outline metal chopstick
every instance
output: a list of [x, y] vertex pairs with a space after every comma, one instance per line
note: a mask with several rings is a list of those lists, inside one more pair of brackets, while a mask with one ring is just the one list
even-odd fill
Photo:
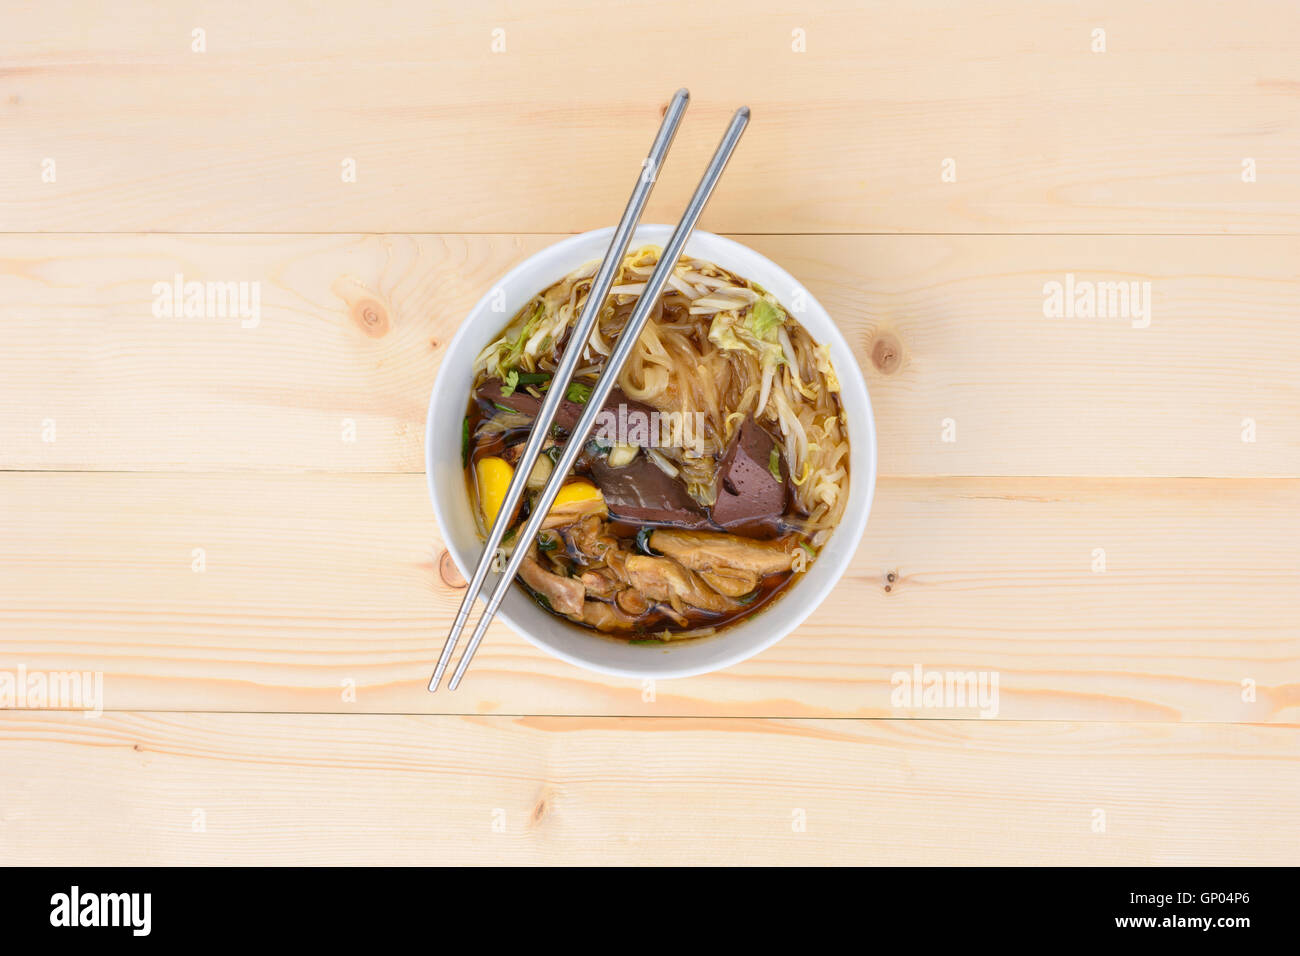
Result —
[[[517, 543], [449, 683], [449, 689], [454, 690], [458, 687], [495, 613], [511, 585], [528, 548], [527, 544], [536, 536], [569, 472], [581, 451], [631, 351], [635, 345], [654, 307], [749, 120], [749, 109], [743, 106], [735, 113], [685, 211], [663, 250], [656, 266], [588, 397], [583, 413], [561, 453], [524, 526], [517, 535]], [[578, 353], [586, 337], [573, 337], [568, 352]]]
[[506, 531], [513, 519], [546, 437], [581, 356], [582, 344], [588, 341], [609, 290], [620, 269], [626, 251], [689, 101], [689, 92], [682, 87], [672, 97], [625, 209], [594, 279], [584, 308], [570, 340], [575, 345], [563, 353], [496, 519], [489, 531], [482, 556], [468, 585], [428, 686], [430, 692], [436, 691]]

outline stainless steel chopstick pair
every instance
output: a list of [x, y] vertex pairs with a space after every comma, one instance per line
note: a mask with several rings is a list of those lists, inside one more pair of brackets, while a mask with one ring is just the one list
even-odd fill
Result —
[[[516, 511], [552, 423], [621, 264], [627, 248], [689, 100], [689, 93], [683, 88], [673, 96], [634, 189], [591, 286], [585, 306], [553, 376], [476, 569], [464, 596], [428, 686], [431, 693], [437, 690], [468, 617]], [[748, 107], [737, 109], [682, 216], [662, 252], [656, 266], [587, 399], [584, 410], [516, 540], [516, 544], [450, 680], [449, 689], [457, 689], [493, 617], [509, 589], [528, 550], [527, 543], [535, 538], [620, 374], [748, 122]]]

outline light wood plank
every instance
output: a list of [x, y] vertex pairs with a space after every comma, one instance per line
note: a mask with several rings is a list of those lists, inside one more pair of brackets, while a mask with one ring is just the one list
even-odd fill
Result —
[[[596, 676], [537, 651], [498, 622], [491, 631], [461, 692], [429, 695], [423, 687], [459, 599], [461, 582], [443, 553], [421, 475], [168, 475], [11, 473], [0, 476], [6, 534], [0, 537], [0, 670], [101, 670], [109, 709], [647, 715], [978, 717], [976, 707], [940, 710], [891, 699], [895, 674], [924, 670], [997, 674], [1000, 718], [1276, 722], [1300, 719], [1300, 481], [891, 479], [881, 482], [866, 537], [839, 587], [797, 633], [745, 664], [715, 674], [645, 687], [635, 680]], [[192, 570], [195, 548], [204, 550], [205, 571]], [[1094, 571], [1098, 548], [1104, 551], [1105, 571]]]
[[[885, 474], [1300, 476], [1300, 270], [1300, 238], [1044, 237], [858, 237], [782, 236], [747, 240], [799, 276], [838, 320], [865, 370], [877, 413], [881, 471]], [[508, 267], [557, 237], [383, 236], [188, 237], [126, 235], [82, 237], [0, 237], [0, 319], [7, 333], [0, 355], [0, 468], [421, 471], [427, 398], [447, 343], [471, 306]], [[196, 280], [261, 282], [261, 325], [246, 330], [238, 319], [154, 318], [152, 286], [179, 273]], [[1153, 304], [1150, 326], [1134, 329], [1134, 319], [1044, 318], [1044, 284], [1072, 274], [1086, 281], [1150, 281]], [[364, 324], [354, 288], [377, 303], [375, 325]], [[345, 421], [355, 423], [356, 441], [345, 442]], [[942, 440], [950, 418], [956, 441]]]
[[793, 864], [1293, 864], [1300, 841], [1296, 797], [1300, 789], [1300, 728], [1217, 725], [977, 724], [953, 721], [795, 721], [190, 714], [120, 714], [93, 720], [44, 712], [0, 716], [0, 759], [15, 772], [0, 793], [0, 855], [6, 863], [67, 865], [138, 864]]
[[[377, 17], [323, 4], [294, 9], [238, 0], [193, 10], [127, 0], [106, 13], [71, 0], [0, 9], [0, 694], [19, 672], [101, 671], [108, 712], [97, 718], [42, 708], [0, 710], [0, 861], [11, 864], [454, 863], [1294, 864], [1300, 838], [1300, 82], [1300, 7], [1291, 0], [948, 4], [931, 0], [801, 8], [771, 0], [703, 5], [681, 1], [391, 4]], [[427, 695], [423, 683], [461, 592], [429, 510], [422, 474], [426, 399], [448, 343], [470, 306], [510, 265], [572, 231], [607, 225], [618, 212], [667, 94], [685, 82], [695, 100], [645, 221], [674, 220], [733, 106], [749, 102], [756, 118], [702, 226], [735, 235], [792, 270], [838, 319], [868, 378], [879, 424], [882, 479], [869, 530], [842, 583], [799, 632], [750, 662], [715, 675], [649, 685], [584, 673], [494, 625], [460, 694]], [[151, 286], [180, 272], [193, 279], [260, 282], [263, 321], [155, 319]], [[1043, 287], [1066, 277], [1152, 283], [1153, 320], [1044, 318]], [[891, 700], [891, 678], [915, 669], [997, 675], [997, 717]], [[207, 52], [190, 52], [193, 28], [206, 29]], [[1094, 29], [1106, 30], [1107, 53], [1090, 52]]]
[[[673, 221], [732, 108], [748, 102], [756, 119], [703, 223], [707, 229], [737, 232], [1296, 232], [1300, 193], [1300, 9], [1292, 0], [1047, 3], [1013, 0], [995, 6], [903, 1], [797, 7], [779, 0], [704, 5], [686, 1], [385, 4], [382, 17], [237, 0], [196, 9], [131, 0], [98, 10], [74, 1], [6, 6], [0, 21], [0, 227], [6, 230], [341, 231], [551, 231], [600, 227], [615, 218], [668, 95], [686, 83], [696, 101], [649, 211], [648, 221]], [[191, 52], [194, 28], [206, 29], [206, 53]], [[357, 161], [357, 182], [342, 182], [344, 158]], [[1092, 52], [1094, 29], [1106, 30], [1106, 53]], [[1257, 182], [1240, 178], [1246, 157], [1257, 163]], [[941, 181], [941, 163], [956, 161], [956, 182]], [[57, 181], [42, 182], [43, 160], [55, 160]], [[504, 29], [505, 51], [492, 53], [493, 30]], [[794, 52], [794, 30], [804, 31], [807, 52]]]

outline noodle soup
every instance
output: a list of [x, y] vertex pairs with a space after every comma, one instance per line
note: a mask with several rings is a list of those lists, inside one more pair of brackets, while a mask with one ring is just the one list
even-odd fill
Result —
[[[571, 434], [599, 373], [658, 259], [658, 248], [648, 245], [629, 253], [582, 356], [502, 547], [528, 549], [517, 582], [542, 606], [558, 616], [618, 639], [654, 643], [706, 636], [761, 609], [808, 569], [843, 515], [848, 497], [849, 444], [838, 384], [827, 348], [816, 343], [774, 297], [756, 284], [711, 263], [685, 256], [679, 261], [590, 436]], [[463, 464], [481, 535], [495, 521], [520, 453], [582, 309], [598, 264], [593, 261], [534, 296], [476, 358], [463, 435]], [[515, 535], [551, 472], [561, 446], [576, 439], [585, 446], [535, 541], [519, 542]]]

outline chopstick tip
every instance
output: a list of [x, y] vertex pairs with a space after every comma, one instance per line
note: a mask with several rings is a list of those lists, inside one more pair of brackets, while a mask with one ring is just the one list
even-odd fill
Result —
[[428, 693], [436, 693], [438, 690], [445, 672], [445, 665], [440, 664], [436, 668], [429, 681], [427, 687]]

